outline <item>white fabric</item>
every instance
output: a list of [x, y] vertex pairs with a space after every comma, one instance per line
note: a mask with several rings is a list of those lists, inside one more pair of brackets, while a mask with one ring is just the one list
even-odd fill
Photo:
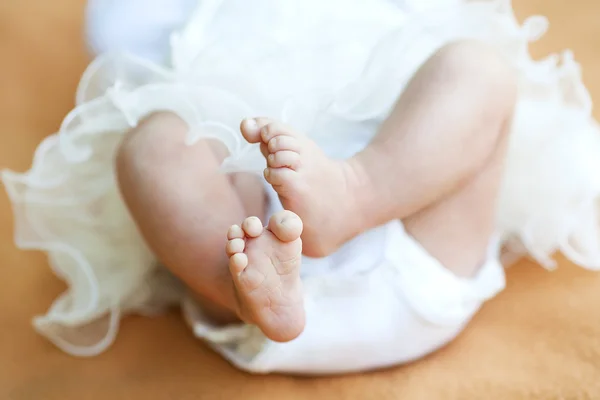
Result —
[[[516, 244], [547, 267], [553, 267], [550, 255], [558, 249], [585, 268], [600, 269], [600, 236], [598, 210], [600, 187], [600, 134], [591, 114], [591, 100], [581, 81], [579, 67], [570, 55], [533, 62], [528, 52], [528, 42], [542, 35], [547, 22], [538, 16], [519, 26], [508, 1], [500, 0], [328, 0], [251, 0], [202, 0], [183, 26], [170, 36], [170, 54], [161, 65], [148, 60], [145, 44], [136, 40], [113, 47], [108, 39], [100, 48], [127, 50], [135, 54], [107, 53], [95, 60], [84, 74], [77, 95], [77, 106], [65, 119], [58, 133], [40, 143], [30, 170], [22, 174], [4, 170], [2, 177], [14, 207], [16, 226], [15, 240], [21, 248], [46, 250], [53, 270], [70, 285], [45, 316], [34, 319], [35, 327], [66, 352], [82, 356], [101, 353], [113, 342], [121, 315], [132, 312], [153, 312], [182, 300], [182, 289], [159, 267], [137, 231], [116, 189], [112, 160], [122, 134], [152, 111], [168, 109], [180, 115], [190, 125], [189, 145], [204, 137], [217, 137], [232, 151], [222, 169], [257, 171], [265, 164], [256, 146], [245, 144], [238, 131], [239, 121], [246, 116], [266, 115], [286, 121], [313, 137], [332, 157], [348, 157], [368, 142], [417, 68], [442, 45], [461, 38], [478, 38], [498, 47], [520, 72], [520, 94], [498, 214], [498, 228], [505, 243]], [[426, 301], [421, 290], [434, 286], [439, 270], [396, 225], [365, 234], [398, 240], [400, 258], [388, 253], [371, 253], [365, 263], [374, 268], [368, 275], [374, 284], [392, 270], [407, 280], [393, 292], [391, 279], [378, 293], [357, 278], [345, 268], [348, 248], [323, 261], [334, 267], [336, 287], [343, 292], [347, 306], [357, 307], [353, 293], [382, 296], [378, 308], [409, 318], [409, 309], [415, 313], [408, 325], [396, 325], [398, 321], [371, 321], [374, 327], [387, 322], [386, 329], [408, 329], [397, 336], [413, 342], [416, 356], [434, 349], [433, 341], [420, 347], [414, 343], [422, 337], [409, 330], [420, 326], [415, 316], [433, 318], [440, 327], [439, 314], [451, 317], [456, 331], [484, 299], [499, 288], [484, 290], [472, 299], [471, 312], [449, 306], [440, 310], [441, 297]], [[346, 333], [340, 344], [384, 341], [391, 331], [354, 329], [363, 323], [349, 311], [337, 312], [335, 307], [346, 307], [341, 302], [329, 309], [339, 330]], [[382, 356], [379, 361], [367, 354], [341, 366], [306, 364], [301, 368], [321, 371], [370, 367], [411, 358], [408, 354], [388, 354], [383, 347], [373, 353]], [[308, 327], [303, 339], [289, 344], [290, 354], [298, 343], [317, 344], [314, 320], [320, 318], [311, 307], [315, 292], [324, 306], [335, 300], [316, 283], [307, 286]], [[143, 5], [148, 25], [173, 26], [187, 13], [163, 12], [156, 2]], [[461, 286], [466, 299], [481, 286], [477, 282], [449, 283], [449, 287]], [[406, 275], [405, 263], [433, 271], [431, 275]], [[113, 21], [117, 30], [133, 26], [125, 17]], [[277, 369], [293, 371], [294, 365], [282, 359]], [[276, 367], [271, 360], [255, 367], [267, 371]], [[437, 335], [438, 346], [457, 332]], [[363, 340], [354, 334], [367, 331]], [[443, 295], [458, 300], [457, 293]], [[307, 280], [321, 281], [317, 274]], [[128, 2], [114, 2], [112, 8]], [[376, 341], [370, 334], [382, 334]]]
[[[246, 325], [219, 327], [212, 326], [190, 297], [183, 301], [183, 314], [197, 337], [207, 340], [213, 348], [236, 366], [255, 373], [284, 372], [299, 374], [324, 374], [352, 372], [384, 367], [415, 360], [443, 346], [458, 334], [483, 303], [504, 288], [504, 270], [498, 260], [498, 240], [491, 244], [486, 262], [474, 278], [466, 279], [454, 276], [407, 234], [399, 221], [393, 221], [383, 226], [366, 232], [347, 243], [333, 255], [319, 259], [303, 257], [302, 266], [306, 316], [306, 327], [300, 337], [289, 343], [270, 342], [256, 327]], [[275, 192], [269, 188], [271, 203], [270, 215], [282, 208]]]
[[85, 17], [85, 31], [86, 41], [91, 52], [95, 54], [100, 54], [110, 51], [132, 51], [139, 56], [160, 63], [167, 63], [170, 46], [170, 35], [173, 30], [180, 29], [196, 6], [199, 0], [88, 0]]

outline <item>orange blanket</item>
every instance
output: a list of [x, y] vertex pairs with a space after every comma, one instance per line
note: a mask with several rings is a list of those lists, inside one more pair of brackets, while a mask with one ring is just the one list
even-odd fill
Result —
[[[600, 273], [585, 272], [564, 262], [556, 272], [547, 272], [535, 265], [524, 262], [508, 270], [508, 289], [487, 305], [459, 339], [441, 351], [414, 364], [380, 372], [333, 378], [306, 379], [278, 376], [250, 376], [236, 370], [193, 337], [176, 313], [153, 319], [132, 317], [125, 320], [116, 343], [109, 352], [93, 359], [74, 359], [62, 353], [34, 332], [30, 325], [30, 317], [43, 311], [64, 287], [50, 272], [42, 254], [18, 252], [12, 244], [12, 216], [6, 196], [0, 194], [0, 399], [224, 399], [382, 399], [600, 399]], [[81, 37], [82, 0], [1, 0], [0, 9], [0, 166], [21, 170], [28, 169], [33, 149], [45, 135], [56, 130], [62, 118], [72, 106], [76, 83], [87, 62]], [[596, 0], [515, 0], [519, 14], [544, 13], [555, 22], [550, 33], [536, 49], [537, 54], [571, 46], [587, 72], [585, 78], [593, 94], [600, 95], [600, 78], [592, 75], [600, 65], [598, 49], [600, 3]]]

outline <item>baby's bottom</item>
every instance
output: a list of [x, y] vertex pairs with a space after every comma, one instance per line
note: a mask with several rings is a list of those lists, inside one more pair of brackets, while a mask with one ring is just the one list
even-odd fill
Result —
[[[442, 48], [417, 72], [370, 146], [345, 162], [330, 161], [304, 136], [295, 134], [291, 129], [262, 118], [242, 125], [242, 133], [250, 142], [260, 142], [269, 166], [266, 177], [278, 193], [285, 208], [296, 213], [304, 224], [304, 253], [311, 256], [325, 256], [359, 233], [395, 219], [402, 220], [408, 233], [447, 268], [458, 276], [473, 276], [484, 260], [494, 228], [496, 205], [516, 93], [516, 84], [510, 70], [494, 52], [481, 44], [462, 41]], [[252, 215], [265, 216], [265, 201], [261, 181], [244, 175], [224, 176], [217, 171], [226, 153], [220, 145], [206, 140], [189, 147], [184, 144], [186, 125], [174, 114], [161, 113], [150, 116], [124, 138], [117, 160], [118, 177], [123, 196], [142, 234], [159, 259], [188, 285], [212, 316], [225, 322], [241, 319], [258, 325], [269, 339], [284, 342], [295, 338], [305, 326], [299, 279], [298, 237], [302, 227], [293, 214], [276, 215], [265, 232], [256, 220], [247, 220], [244, 226], [228, 228]], [[240, 256], [258, 246], [268, 248], [261, 254], [267, 258], [279, 252], [290, 259], [283, 270], [274, 262], [276, 280], [261, 270], [263, 280], [247, 287], [240, 283], [241, 271], [254, 266], [251, 254]], [[262, 284], [270, 285], [258, 300], [253, 298]]]

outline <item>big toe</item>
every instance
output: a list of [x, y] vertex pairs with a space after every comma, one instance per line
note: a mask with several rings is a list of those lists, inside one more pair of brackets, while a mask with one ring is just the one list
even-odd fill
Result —
[[291, 242], [301, 237], [303, 227], [303, 223], [299, 216], [292, 212], [287, 210], [283, 210], [273, 215], [269, 221], [268, 228], [281, 242]]

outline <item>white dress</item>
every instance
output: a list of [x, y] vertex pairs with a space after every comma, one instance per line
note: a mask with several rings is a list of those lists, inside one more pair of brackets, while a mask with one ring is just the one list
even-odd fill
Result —
[[[591, 99], [581, 80], [579, 67], [569, 52], [534, 62], [528, 52], [528, 43], [544, 34], [547, 20], [535, 16], [519, 26], [508, 0], [285, 0], [215, 0], [163, 2], [176, 10], [150, 15], [145, 2], [92, 1], [92, 11], [104, 16], [91, 25], [91, 46], [102, 49], [104, 32], [132, 26], [126, 19], [121, 25], [109, 17], [114, 7], [143, 8], [153, 35], [142, 37], [165, 48], [142, 44], [138, 53], [114, 52], [101, 55], [87, 69], [78, 88], [76, 108], [66, 117], [58, 133], [47, 138], [38, 146], [31, 169], [22, 174], [4, 170], [2, 177], [14, 207], [17, 243], [21, 248], [46, 250], [52, 269], [70, 286], [45, 315], [34, 318], [35, 328], [68, 353], [85, 357], [103, 352], [115, 339], [121, 317], [128, 313], [154, 313], [179, 302], [194, 332], [239, 367], [256, 372], [334, 373], [369, 369], [410, 361], [437, 349], [456, 336], [483, 302], [504, 288], [504, 274], [497, 257], [500, 243], [532, 256], [547, 268], [554, 267], [551, 255], [558, 250], [584, 268], [600, 269], [600, 133], [591, 115]], [[265, 115], [283, 120], [311, 136], [331, 157], [346, 158], [366, 146], [419, 66], [441, 46], [464, 37], [480, 39], [498, 47], [519, 71], [520, 92], [498, 215], [499, 240], [491, 243], [489, 258], [477, 276], [470, 280], [454, 277], [405, 233], [400, 222], [394, 222], [360, 235], [329, 258], [303, 260], [307, 318], [307, 329], [297, 340], [284, 344], [270, 342], [253, 326], [212, 327], [176, 280], [160, 266], [136, 229], [115, 185], [113, 157], [122, 135], [152, 111], [168, 109], [176, 113], [191, 126], [186, 142], [190, 145], [207, 136], [224, 141], [231, 153], [222, 166], [224, 171], [261, 171], [265, 163], [256, 146], [244, 142], [237, 128], [243, 117]], [[272, 208], [281, 207], [272, 191]]]

